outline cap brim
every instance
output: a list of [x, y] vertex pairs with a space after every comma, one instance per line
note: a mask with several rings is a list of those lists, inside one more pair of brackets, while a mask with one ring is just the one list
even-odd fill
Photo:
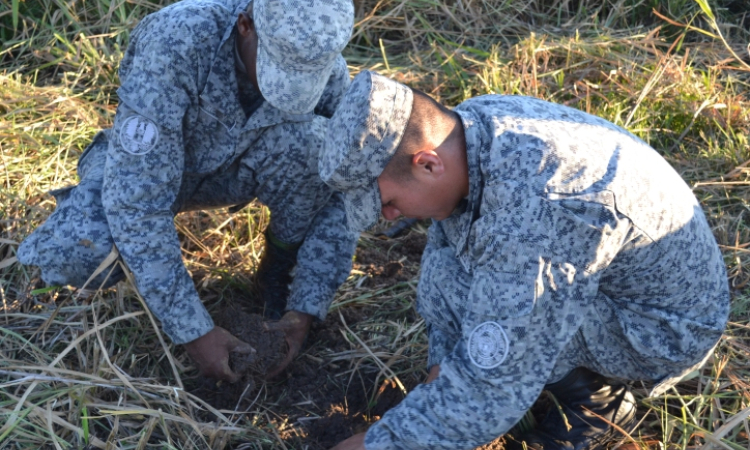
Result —
[[308, 70], [296, 70], [283, 67], [274, 60], [259, 41], [257, 59], [257, 78], [260, 90], [265, 100], [278, 109], [293, 114], [306, 114], [312, 112], [321, 97], [334, 66], [335, 58], [325, 67]]
[[380, 217], [382, 207], [380, 194], [377, 182], [374, 182], [362, 189], [351, 190], [344, 192], [344, 202], [347, 218], [347, 227], [349, 231], [356, 232], [366, 231], [376, 225]]

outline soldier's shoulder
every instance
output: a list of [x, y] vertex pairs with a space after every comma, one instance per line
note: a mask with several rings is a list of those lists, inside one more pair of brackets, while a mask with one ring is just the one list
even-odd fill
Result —
[[150, 39], [161, 39], [166, 43], [176, 40], [182, 41], [191, 40], [196, 43], [220, 39], [227, 27], [231, 26], [236, 19], [233, 12], [227, 4], [223, 2], [208, 0], [183, 0], [166, 7], [149, 15], [140, 22], [136, 28], [135, 32], [141, 39], [146, 36]]
[[615, 131], [621, 134], [629, 134], [632, 138], [637, 139], [625, 130], [618, 126], [602, 118], [568, 106], [532, 97], [516, 95], [497, 95], [491, 94], [472, 98], [460, 104], [455, 110], [459, 112], [466, 111], [474, 115], [478, 121], [484, 123], [488, 126], [505, 128], [510, 124], [515, 125], [510, 128], [517, 129], [516, 125], [523, 123], [527, 132], [534, 128], [554, 128], [555, 123], [567, 129], [584, 127], [604, 131]]
[[472, 111], [481, 115], [514, 114], [528, 115], [532, 111], [538, 113], [559, 106], [549, 102], [529, 96], [513, 95], [488, 94], [470, 98], [463, 102], [454, 109], [457, 111]]

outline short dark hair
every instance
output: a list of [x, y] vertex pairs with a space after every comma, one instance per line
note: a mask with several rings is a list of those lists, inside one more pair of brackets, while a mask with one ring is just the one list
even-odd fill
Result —
[[[399, 145], [396, 151], [387, 164], [383, 172], [385, 176], [392, 179], [398, 183], [406, 183], [414, 179], [411, 169], [411, 165], [413, 154], [407, 150], [405, 146]], [[406, 132], [402, 138], [402, 142], [407, 139]]]
[[413, 146], [419, 144], [424, 138], [425, 129], [439, 120], [433, 108], [437, 108], [442, 113], [450, 115], [454, 114], [451, 110], [444, 106], [422, 91], [411, 87], [414, 99], [409, 120], [402, 136], [401, 141], [396, 151], [382, 173], [397, 182], [404, 183], [413, 180], [411, 165], [413, 154]]

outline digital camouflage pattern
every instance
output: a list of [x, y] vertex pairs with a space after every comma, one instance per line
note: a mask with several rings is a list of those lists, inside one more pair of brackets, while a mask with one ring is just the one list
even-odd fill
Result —
[[[21, 244], [18, 255], [21, 263], [41, 266], [43, 279], [49, 284], [69, 284], [80, 287], [111, 251], [113, 242], [135, 277], [137, 286], [152, 312], [161, 320], [165, 332], [178, 344], [194, 340], [214, 328], [183, 263], [173, 218], [178, 212], [243, 204], [257, 198], [271, 209], [270, 232], [279, 240], [293, 245], [303, 241], [287, 307], [324, 317], [335, 291], [348, 275], [357, 236], [346, 230], [341, 198], [320, 180], [316, 170], [318, 155], [325, 139], [327, 119], [317, 116], [288, 114], [263, 101], [235, 61], [235, 25], [237, 14], [247, 8], [248, 2], [184, 0], [145, 17], [135, 30], [120, 68], [120, 102], [112, 129], [100, 132], [79, 161], [80, 184], [58, 194], [58, 207], [48, 220]], [[347, 66], [337, 63], [322, 104], [315, 111], [332, 112], [348, 86]], [[97, 288], [107, 272], [92, 283]]]
[[254, 0], [253, 14], [258, 36], [257, 64], [258, 68], [258, 83], [261, 92], [268, 102], [289, 112], [301, 114], [311, 112], [323, 91], [338, 57], [350, 39], [354, 21], [354, 7], [351, 0]]
[[[418, 309], [429, 331], [429, 365], [440, 364], [440, 375], [433, 383], [420, 385], [369, 429], [365, 439], [366, 450], [421, 449], [472, 449], [507, 432], [530, 408], [546, 384], [557, 381], [579, 365], [612, 378], [666, 382], [701, 363], [720, 338], [728, 318], [729, 296], [723, 260], [702, 211], [688, 186], [663, 158], [641, 140], [607, 121], [570, 108], [527, 97], [490, 95], [468, 100], [455, 109], [464, 125], [471, 192], [450, 218], [432, 224], [422, 261], [418, 292]], [[361, 135], [364, 126], [376, 136], [389, 126], [378, 105], [372, 105], [368, 121], [350, 123], [350, 135]], [[356, 158], [367, 151], [346, 155], [347, 148], [325, 150], [339, 153], [337, 172], [365, 170], [370, 161]], [[378, 169], [363, 180], [380, 175]]]
[[[380, 215], [381, 207], [381, 198], [376, 180], [398, 148], [412, 110], [413, 96], [411, 89], [374, 72], [363, 71], [354, 78], [340, 106], [328, 124], [328, 140], [319, 162], [320, 176], [328, 185], [341, 192], [346, 192], [346, 211], [350, 230], [362, 231], [375, 225]], [[380, 118], [378, 122], [372, 122], [373, 117]], [[354, 159], [358, 164], [351, 164]]]

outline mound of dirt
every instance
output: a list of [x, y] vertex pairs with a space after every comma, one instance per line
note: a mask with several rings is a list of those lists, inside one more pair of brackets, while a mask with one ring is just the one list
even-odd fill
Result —
[[[280, 436], [288, 448], [316, 450], [327, 450], [354, 434], [364, 431], [387, 410], [397, 405], [405, 396], [397, 388], [393, 392], [387, 387], [382, 390], [388, 392], [377, 392], [376, 379], [377, 373], [360, 371], [350, 374], [349, 365], [315, 357], [311, 354], [310, 349], [325, 349], [329, 352], [337, 354], [352, 350], [343, 333], [345, 330], [338, 313], [330, 313], [324, 322], [314, 323], [308, 336], [309, 347], [303, 349], [303, 355], [295, 360], [281, 379], [265, 385], [269, 398], [276, 398], [274, 412], [285, 416], [293, 426], [281, 431]], [[368, 318], [368, 311], [361, 308], [349, 308], [340, 310], [345, 323], [351, 327]]]
[[216, 325], [225, 328], [232, 334], [250, 345], [257, 351], [253, 354], [243, 355], [236, 353], [230, 353], [229, 367], [243, 378], [237, 383], [216, 383], [209, 379], [199, 379], [199, 386], [192, 392], [219, 409], [235, 409], [243, 398], [253, 392], [263, 383], [265, 374], [275, 367], [284, 357], [287, 353], [287, 345], [282, 331], [266, 331], [263, 326], [263, 317], [257, 314], [250, 314], [237, 307], [230, 307], [223, 310], [215, 319]]
[[249, 314], [236, 307], [232, 307], [223, 310], [221, 314], [216, 321], [218, 325], [228, 330], [231, 334], [248, 343], [255, 349], [256, 353], [248, 355], [242, 355], [235, 353], [230, 353], [230, 368], [240, 374], [263, 376], [280, 362], [287, 353], [287, 346], [283, 331], [266, 331], [263, 326], [263, 317], [256, 314]]

